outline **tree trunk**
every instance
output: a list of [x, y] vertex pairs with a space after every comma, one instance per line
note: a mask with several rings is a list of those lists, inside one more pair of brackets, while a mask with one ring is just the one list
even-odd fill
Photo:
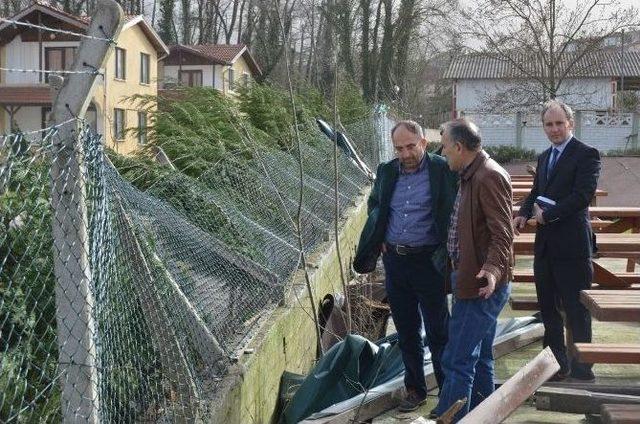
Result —
[[343, 65], [346, 72], [352, 80], [355, 80], [355, 72], [352, 49], [353, 28], [351, 10], [351, 0], [335, 0], [335, 14], [334, 21], [338, 24], [333, 26], [336, 28], [339, 41], [339, 53], [340, 63]]
[[370, 18], [371, 0], [360, 0], [360, 9], [362, 13], [361, 44], [361, 50], [360, 54], [361, 62], [361, 87], [365, 100], [372, 101], [372, 94], [369, 80], [371, 69], [371, 56], [369, 44], [370, 44], [369, 38], [370, 34]]
[[382, 0], [383, 4], [384, 4], [385, 16], [383, 28], [383, 35], [380, 54], [379, 67], [379, 81], [382, 98], [393, 99], [395, 94], [393, 89], [394, 83], [392, 77], [393, 51], [393, 37], [394, 29], [392, 19], [392, 0]]
[[404, 98], [405, 90], [407, 65], [409, 46], [415, 26], [415, 6], [416, 0], [402, 0], [400, 7], [398, 18], [395, 25], [395, 32], [394, 36], [395, 40], [395, 50], [396, 54], [394, 76], [396, 83], [399, 87]]
[[231, 20], [227, 29], [226, 34], [226, 43], [229, 44], [231, 43], [231, 39], [234, 28], [236, 24], [238, 11], [239, 9], [239, 0], [234, 0], [233, 3], [232, 13]]
[[190, 8], [191, 2], [188, 0], [181, 0], [182, 16], [182, 44], [187, 44], [185, 45], [191, 44], [191, 13]]
[[325, 59], [321, 62], [320, 79], [321, 88], [327, 99], [333, 98], [333, 88], [336, 70], [335, 65], [335, 35], [333, 22], [335, 22], [335, 0], [325, 0], [324, 12], [324, 19], [325, 23], [321, 39], [322, 45], [322, 55]]

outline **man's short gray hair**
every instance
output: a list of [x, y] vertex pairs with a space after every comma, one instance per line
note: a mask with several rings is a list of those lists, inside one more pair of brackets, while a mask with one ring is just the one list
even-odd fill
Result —
[[481, 137], [479, 129], [476, 124], [465, 118], [460, 118], [446, 122], [440, 126], [440, 135], [445, 134], [455, 142], [460, 142], [467, 150], [476, 151], [481, 148]]
[[402, 126], [403, 127], [410, 132], [417, 135], [420, 139], [424, 138], [422, 127], [417, 122], [410, 120], [404, 120], [397, 122], [394, 126], [391, 131], [391, 138], [397, 129]]
[[556, 99], [552, 99], [544, 103], [542, 107], [541, 114], [541, 121], [544, 121], [544, 116], [549, 109], [553, 107], [558, 107], [564, 112], [566, 117], [568, 121], [572, 121], [574, 118], [574, 113], [570, 106], [560, 100]]

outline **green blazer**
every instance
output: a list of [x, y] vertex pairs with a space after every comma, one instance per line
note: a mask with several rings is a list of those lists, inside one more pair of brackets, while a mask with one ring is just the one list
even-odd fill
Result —
[[[353, 264], [354, 270], [359, 273], [371, 273], [375, 268], [386, 233], [391, 199], [399, 174], [399, 167], [398, 158], [378, 165], [375, 182], [368, 200], [368, 217], [361, 234]], [[451, 171], [443, 157], [429, 153], [427, 153], [428, 167], [432, 204], [432, 212], [435, 222], [436, 232], [440, 245], [433, 258], [437, 267], [443, 271], [446, 264], [446, 243], [450, 218], [458, 188], [458, 174]]]

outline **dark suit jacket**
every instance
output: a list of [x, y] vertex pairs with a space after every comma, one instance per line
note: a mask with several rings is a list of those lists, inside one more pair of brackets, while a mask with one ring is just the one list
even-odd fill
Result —
[[[362, 231], [353, 264], [354, 270], [359, 273], [365, 273], [372, 272], [375, 268], [386, 233], [389, 216], [391, 198], [399, 175], [399, 167], [398, 158], [378, 166], [375, 182], [368, 200], [368, 218]], [[427, 153], [428, 167], [432, 204], [432, 212], [435, 223], [437, 236], [442, 248], [435, 255], [440, 257], [441, 267], [445, 267], [446, 259], [446, 251], [445, 247], [449, 222], [451, 213], [457, 192], [458, 177], [456, 173], [450, 171], [445, 159], [440, 156]]]
[[569, 141], [547, 180], [547, 168], [551, 147], [543, 152], [538, 159], [537, 170], [532, 190], [520, 210], [520, 215], [529, 218], [532, 214], [532, 210], [536, 197], [540, 195], [554, 200], [557, 204], [546, 210], [543, 215], [546, 224], [537, 226], [535, 245], [535, 255], [547, 254], [558, 259], [591, 258], [593, 248], [592, 235], [588, 211], [588, 207], [595, 193], [601, 167], [600, 156], [598, 150], [581, 142], [574, 137]]

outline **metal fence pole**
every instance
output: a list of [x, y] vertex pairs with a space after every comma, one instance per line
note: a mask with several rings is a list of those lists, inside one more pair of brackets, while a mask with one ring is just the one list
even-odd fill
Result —
[[[53, 214], [52, 225], [54, 245], [54, 267], [56, 279], [56, 314], [59, 364], [62, 386], [62, 414], [66, 423], [95, 423], [99, 421], [99, 409], [97, 381], [93, 290], [91, 284], [87, 230], [88, 225], [85, 186], [83, 178], [82, 148], [78, 138], [77, 123], [61, 126], [55, 142], [50, 177]], [[68, 78], [51, 77], [52, 87], [57, 93], [52, 108], [51, 123], [56, 125], [74, 118], [84, 116], [91, 99], [91, 94], [99, 69], [103, 68], [112, 43], [103, 39], [113, 40], [118, 36], [122, 27], [123, 11], [114, 0], [98, 0], [87, 34], [95, 38], [85, 38], [80, 44], [73, 67], [74, 71], [95, 72], [69, 74]]]

